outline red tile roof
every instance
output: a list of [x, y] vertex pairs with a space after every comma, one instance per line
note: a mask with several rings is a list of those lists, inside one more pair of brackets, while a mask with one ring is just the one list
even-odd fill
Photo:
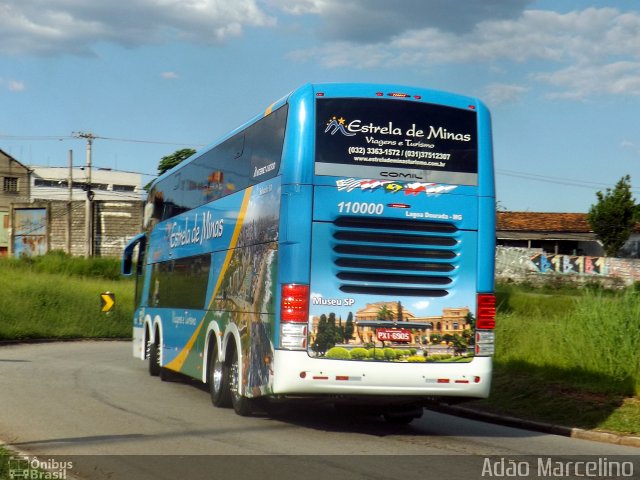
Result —
[[586, 233], [593, 232], [587, 221], [587, 215], [582, 213], [556, 213], [534, 212], [497, 212], [497, 231], [542, 232]]

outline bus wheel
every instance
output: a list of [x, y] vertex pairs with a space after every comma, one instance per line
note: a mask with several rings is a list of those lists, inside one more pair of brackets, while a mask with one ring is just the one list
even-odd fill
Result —
[[229, 378], [224, 363], [219, 360], [217, 345], [214, 338], [213, 342], [214, 344], [209, 355], [208, 362], [208, 377], [207, 379], [212, 402], [215, 407], [231, 407], [231, 393], [229, 389]]
[[159, 376], [161, 372], [160, 359], [160, 354], [159, 349], [157, 343], [149, 343], [148, 352], [149, 350], [149, 374], [152, 376]]
[[398, 425], [404, 425], [408, 424], [415, 419], [422, 417], [424, 408], [421, 406], [406, 406], [403, 408], [393, 408], [383, 413], [383, 417], [387, 423]]
[[412, 415], [390, 415], [384, 414], [383, 416], [386, 422], [391, 424], [398, 425], [406, 425], [412, 422], [416, 417]]
[[253, 400], [240, 394], [241, 374], [239, 367], [238, 354], [237, 349], [234, 349], [231, 361], [228, 368], [229, 389], [231, 398], [231, 402], [235, 412], [239, 415], [244, 416], [250, 416], [253, 412]]

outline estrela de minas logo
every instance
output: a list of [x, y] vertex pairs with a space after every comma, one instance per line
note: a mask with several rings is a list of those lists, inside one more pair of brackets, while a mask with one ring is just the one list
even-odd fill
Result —
[[330, 132], [331, 136], [339, 132], [346, 136], [353, 136], [357, 134], [348, 132], [345, 127], [346, 120], [342, 117], [338, 118], [334, 116], [327, 122], [325, 132], [326, 133]]

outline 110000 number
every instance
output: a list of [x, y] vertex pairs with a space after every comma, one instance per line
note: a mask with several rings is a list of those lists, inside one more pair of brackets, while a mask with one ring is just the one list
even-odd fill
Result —
[[381, 215], [384, 210], [384, 205], [379, 203], [357, 202], [339, 202], [338, 205], [339, 213], [365, 214], [374, 215]]

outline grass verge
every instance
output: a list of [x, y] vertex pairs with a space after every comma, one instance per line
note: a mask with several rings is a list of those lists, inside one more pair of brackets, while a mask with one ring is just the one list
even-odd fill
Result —
[[8, 480], [11, 478], [9, 472], [9, 459], [11, 458], [12, 452], [0, 446], [0, 480]]
[[620, 292], [593, 291], [588, 289], [568, 291], [554, 294], [512, 286], [500, 286], [498, 290], [498, 314], [496, 332], [497, 347], [491, 399], [471, 402], [470, 407], [506, 415], [567, 426], [625, 434], [640, 434], [640, 348], [640, 294], [633, 289]]
[[[57, 273], [39, 269], [33, 260], [17, 260], [1, 259], [0, 264], [0, 303], [2, 311], [0, 325], [0, 340], [64, 339], [83, 338], [130, 338], [133, 312], [133, 281], [126, 279], [114, 278], [110, 275], [101, 273], [110, 270], [119, 262], [113, 259], [101, 259], [95, 260], [75, 259], [85, 263], [83, 267], [75, 271], [63, 268]], [[101, 312], [101, 294], [108, 291], [115, 294], [116, 305], [112, 312], [106, 313]]]

